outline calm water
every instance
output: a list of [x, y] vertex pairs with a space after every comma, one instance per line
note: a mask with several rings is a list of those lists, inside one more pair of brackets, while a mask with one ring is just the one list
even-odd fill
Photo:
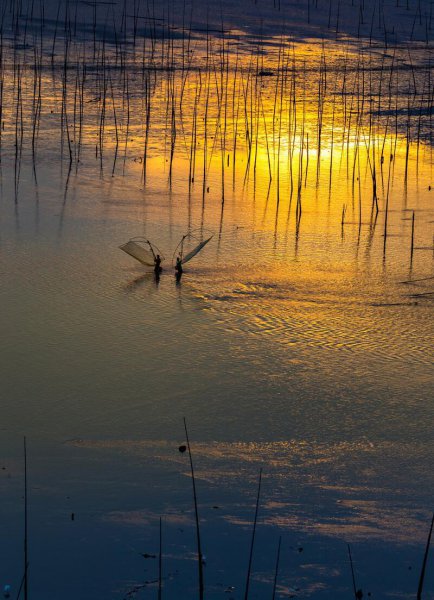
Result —
[[[428, 46], [411, 45], [414, 72], [408, 65], [408, 47], [372, 48], [365, 42], [329, 40], [325, 55], [320, 40], [301, 41], [284, 54], [277, 38], [267, 37], [259, 67], [256, 41], [237, 52], [229, 42], [221, 59], [221, 37], [214, 37], [207, 59], [203, 34], [197, 36], [191, 71], [179, 70], [184, 46], [176, 46], [174, 62], [149, 76], [140, 70], [141, 53], [130, 49], [121, 63], [115, 47], [98, 42], [95, 63], [93, 37], [72, 36], [68, 74], [62, 85], [62, 35], [52, 64], [53, 21], [45, 27], [39, 68], [29, 67], [37, 43], [20, 46], [7, 37], [3, 59], [3, 116], [0, 227], [2, 334], [2, 379], [0, 484], [3, 502], [0, 584], [12, 584], [15, 596], [23, 573], [23, 435], [27, 435], [29, 472], [29, 588], [32, 597], [48, 599], [156, 597], [159, 516], [163, 517], [164, 597], [182, 600], [196, 595], [195, 535], [188, 458], [177, 451], [185, 440], [183, 417], [187, 418], [195, 463], [202, 529], [207, 598], [243, 598], [258, 475], [264, 471], [250, 598], [271, 597], [278, 538], [282, 536], [278, 597], [348, 599], [352, 586], [346, 543], [351, 543], [358, 586], [376, 598], [414, 598], [432, 508], [433, 404], [433, 275], [432, 100]], [[166, 256], [160, 281], [117, 247], [136, 235], [151, 239]], [[171, 264], [176, 245], [189, 228], [214, 238], [188, 266], [178, 286]], [[41, 104], [36, 153], [32, 155], [32, 132], [38, 96]], [[147, 105], [150, 113], [146, 182], [142, 181]], [[376, 165], [378, 215], [374, 205], [372, 165]], [[156, 37], [158, 64], [168, 47]], [[434, 589], [434, 573], [427, 572], [426, 594]], [[152, 89], [152, 101], [144, 101], [144, 84]], [[82, 71], [84, 48], [89, 57], [87, 75]], [[412, 215], [415, 219], [413, 255], [411, 259]], [[388, 72], [388, 94], [381, 85]], [[319, 114], [324, 123], [319, 142]]]

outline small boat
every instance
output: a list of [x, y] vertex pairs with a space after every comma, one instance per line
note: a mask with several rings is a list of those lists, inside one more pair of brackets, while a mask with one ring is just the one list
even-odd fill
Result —
[[159, 255], [162, 262], [164, 257], [156, 245], [151, 243], [150, 241], [142, 237], [131, 238], [126, 244], [124, 244], [118, 247], [144, 265], [154, 267], [155, 265], [156, 256]]

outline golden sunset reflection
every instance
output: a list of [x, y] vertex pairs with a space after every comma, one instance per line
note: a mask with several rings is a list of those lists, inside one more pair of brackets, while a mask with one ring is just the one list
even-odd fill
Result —
[[[296, 43], [287, 38], [269, 39], [260, 53], [253, 43], [241, 52], [231, 49], [231, 40], [223, 38], [207, 42], [200, 39], [193, 44], [186, 62], [184, 44], [172, 47], [170, 56], [164, 46], [128, 57], [128, 71], [118, 68], [117, 57], [108, 47], [101, 56], [104, 66], [89, 70], [79, 48], [69, 50], [77, 62], [60, 77], [53, 75], [41, 56], [38, 69], [33, 68], [24, 55], [18, 79], [5, 67], [2, 145], [11, 148], [19, 137], [23, 144], [21, 152], [31, 152], [38, 164], [38, 147], [47, 151], [60, 143], [64, 160], [70, 162], [76, 172], [93, 157], [106, 175], [123, 176], [127, 172], [150, 185], [155, 176], [147, 166], [150, 160], [159, 156], [170, 185], [176, 160], [184, 160], [184, 185], [206, 190], [211, 180], [223, 199], [230, 188], [252, 182], [270, 183], [285, 194], [289, 190], [296, 200], [312, 185], [329, 187], [332, 196], [336, 178], [350, 180], [353, 194], [361, 182], [371, 181], [373, 201], [384, 200], [386, 190], [393, 182], [406, 183], [410, 161], [417, 160], [417, 170], [431, 164], [431, 148], [427, 143], [429, 135], [429, 96], [423, 64], [416, 72], [409, 70], [404, 51], [397, 50], [381, 58], [367, 48], [361, 50], [344, 43]], [[410, 98], [402, 92], [411, 85], [418, 92]], [[21, 116], [14, 126], [17, 109]]]
[[[370, 590], [400, 599], [416, 589], [406, 564], [416, 564], [430, 522], [434, 405], [432, 401], [434, 300], [433, 50], [430, 38], [434, 21], [427, 0], [308, 0], [284, 5], [284, 1], [148, 4], [146, 1], [8, 1], [0, 28], [0, 250], [2, 267], [3, 367], [1, 487], [5, 502], [4, 581], [26, 579], [28, 561], [15, 559], [22, 550], [23, 435], [29, 440], [32, 597], [46, 597], [47, 580], [57, 598], [138, 598], [164, 581], [164, 597], [185, 600], [197, 596], [196, 569], [206, 562], [200, 551], [194, 553], [200, 527], [208, 561], [205, 570], [206, 599], [241, 597], [256, 506], [259, 514], [251, 597], [266, 597], [272, 586], [277, 544], [281, 538], [286, 571], [279, 575], [279, 595], [343, 600], [351, 596], [347, 543], [355, 547], [356, 564], [380, 569]], [[75, 565], [77, 585], [70, 587], [70, 565]]]

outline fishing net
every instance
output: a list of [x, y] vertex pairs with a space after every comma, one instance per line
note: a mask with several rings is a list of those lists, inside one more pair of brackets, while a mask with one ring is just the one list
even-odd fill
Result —
[[130, 241], [125, 244], [120, 246], [119, 248], [143, 264], [149, 266], [154, 266], [154, 255], [151, 250], [148, 250], [138, 243], [133, 241]]

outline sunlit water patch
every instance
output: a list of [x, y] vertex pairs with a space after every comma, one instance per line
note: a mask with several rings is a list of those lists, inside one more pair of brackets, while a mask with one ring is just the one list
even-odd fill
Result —
[[[252, 577], [252, 599], [271, 592], [278, 536], [283, 535], [282, 568], [278, 583], [280, 597], [345, 598], [352, 590], [346, 543], [353, 546], [358, 582], [375, 597], [413, 598], [431, 511], [433, 309], [432, 72], [429, 13], [396, 7], [396, 22], [414, 24], [411, 32], [369, 31], [363, 7], [358, 30], [347, 20], [353, 9], [342, 2], [341, 24], [332, 3], [310, 5], [312, 20], [301, 36], [299, 11], [292, 21], [298, 36], [276, 33], [277, 6], [262, 33], [240, 24], [229, 31], [198, 31], [142, 15], [139, 2], [116, 29], [119, 6], [98, 4], [60, 15], [46, 21], [9, 11], [3, 25], [14, 33], [1, 38], [1, 168], [0, 251], [2, 318], [2, 459], [0, 484], [4, 500], [2, 580], [18, 582], [22, 579], [22, 434], [28, 437], [30, 479], [30, 569], [32, 594], [49, 598], [129, 598], [156, 592], [159, 517], [163, 516], [164, 594], [178, 600], [193, 597], [196, 587], [195, 531], [188, 458], [176, 450], [185, 440], [183, 416], [190, 427], [204, 542], [207, 598], [242, 597], [259, 469], [264, 473]], [[151, 240], [164, 256], [161, 278], [119, 250], [119, 246], [136, 236]], [[214, 235], [176, 283], [172, 269], [181, 238], [193, 229], [196, 241]], [[326, 38], [312, 35], [330, 9]], [[108, 10], [107, 29], [100, 27], [95, 14]], [[379, 19], [395, 6], [382, 2]], [[247, 12], [271, 9], [250, 5]]]

